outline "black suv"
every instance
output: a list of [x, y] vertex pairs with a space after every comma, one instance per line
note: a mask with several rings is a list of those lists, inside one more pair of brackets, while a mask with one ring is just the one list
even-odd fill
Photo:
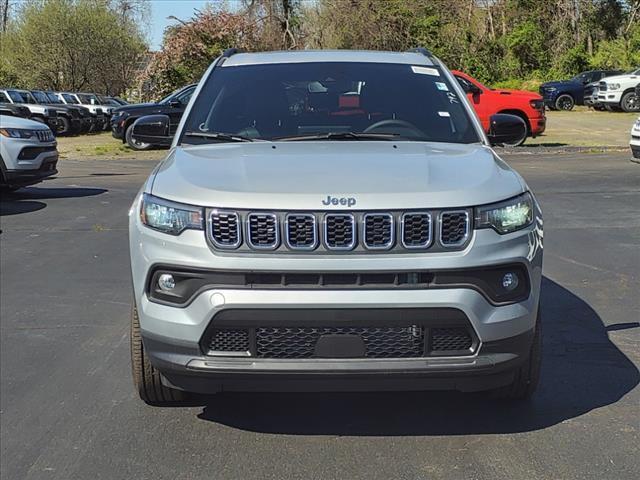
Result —
[[[182, 88], [174, 92], [157, 103], [150, 103], [127, 105], [116, 109], [112, 112], [111, 123], [112, 136], [125, 142], [132, 148], [136, 150], [145, 150], [157, 146], [169, 145], [177, 128], [178, 124], [197, 85], [193, 84]], [[154, 114], [163, 114], [168, 116], [170, 121], [169, 132], [169, 136], [160, 140], [154, 144], [142, 142], [132, 138], [132, 125], [138, 118]]]

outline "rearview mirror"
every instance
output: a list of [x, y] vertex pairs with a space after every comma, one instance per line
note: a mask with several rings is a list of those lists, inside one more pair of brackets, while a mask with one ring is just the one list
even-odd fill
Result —
[[490, 124], [489, 131], [487, 135], [491, 145], [507, 144], [513, 144], [523, 139], [527, 136], [527, 128], [523, 119], [516, 115], [504, 114], [495, 114], [490, 117]]
[[168, 102], [169, 107], [178, 108], [182, 106], [182, 102], [181, 102], [178, 100], [172, 100]]
[[132, 127], [133, 128], [132, 137], [140, 142], [149, 143], [156, 145], [169, 145], [172, 139], [169, 135], [169, 117], [166, 115], [149, 115], [141, 117], [135, 121]]

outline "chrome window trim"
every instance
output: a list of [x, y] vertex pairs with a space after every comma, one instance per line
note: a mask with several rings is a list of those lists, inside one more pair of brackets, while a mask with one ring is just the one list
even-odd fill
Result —
[[[242, 229], [240, 217], [237, 212], [229, 210], [223, 210], [213, 209], [207, 217], [207, 235], [212, 244], [217, 248], [223, 250], [236, 250], [242, 243]], [[215, 240], [213, 233], [213, 224], [212, 217], [215, 215], [222, 215], [220, 214], [232, 216], [236, 218], [237, 234], [237, 241], [233, 244], [222, 244]]]
[[[430, 247], [433, 243], [434, 236], [433, 233], [433, 223], [432, 214], [427, 211], [418, 211], [416, 212], [404, 212], [401, 217], [401, 243], [404, 248], [412, 250], [415, 249], [426, 249]], [[429, 230], [429, 236], [427, 241], [425, 244], [413, 245], [407, 245], [405, 241], [405, 217], [410, 215], [423, 215], [427, 216], [428, 220]]]
[[[274, 213], [264, 212], [249, 212], [246, 216], [245, 224], [246, 234], [246, 244], [251, 248], [257, 250], [273, 250], [277, 249], [280, 244], [280, 229], [278, 220], [278, 216]], [[251, 235], [250, 222], [251, 216], [265, 216], [273, 218], [275, 223], [275, 239], [273, 244], [269, 245], [256, 245], [252, 242]]]
[[[314, 250], [318, 247], [319, 243], [318, 232], [317, 220], [315, 215], [311, 213], [298, 213], [290, 212], [285, 215], [285, 243], [287, 247], [293, 250], [301, 250], [310, 251]], [[300, 217], [304, 217], [311, 218], [313, 222], [313, 244], [309, 246], [295, 246], [290, 244], [289, 237], [290, 230], [289, 227], [289, 219], [291, 216]]]
[[[388, 250], [394, 246], [395, 242], [395, 221], [394, 217], [391, 213], [383, 212], [368, 212], [363, 215], [361, 229], [362, 227], [362, 243], [364, 247], [368, 250]], [[367, 218], [375, 216], [385, 216], [390, 219], [391, 224], [390, 227], [390, 242], [384, 245], [378, 246], [369, 246], [367, 243], [366, 232], [367, 222]]]
[[[470, 218], [468, 210], [459, 209], [457, 210], [444, 210], [439, 213], [438, 220], [439, 239], [440, 245], [444, 248], [457, 248], [466, 243], [469, 237], [470, 233]], [[442, 240], [442, 219], [443, 215], [448, 214], [460, 214], [458, 213], [464, 214], [465, 218], [465, 223], [466, 229], [465, 234], [461, 240], [461, 241], [454, 243], [444, 243]]]
[[[336, 251], [349, 251], [354, 249], [357, 243], [357, 239], [358, 229], [356, 224], [354, 215], [350, 213], [335, 213], [325, 212], [323, 218], [323, 241], [324, 245], [327, 250]], [[350, 219], [352, 227], [352, 239], [351, 243], [347, 246], [339, 247], [333, 247], [328, 244], [327, 240], [328, 236], [327, 225], [327, 217], [346, 217]]]

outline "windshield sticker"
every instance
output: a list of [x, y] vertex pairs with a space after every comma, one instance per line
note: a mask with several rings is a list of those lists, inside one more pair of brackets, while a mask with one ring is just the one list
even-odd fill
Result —
[[434, 76], [440, 76], [440, 74], [438, 70], [434, 68], [423, 67], [417, 66], [413, 66], [411, 67], [413, 72], [419, 74], [424, 74]]
[[438, 90], [444, 91], [448, 91], [448, 88], [446, 84], [442, 82], [435, 82], [435, 84]]
[[451, 116], [449, 112], [443, 111], [439, 111], [438, 114], [441, 117], [449, 117]]
[[458, 104], [459, 102], [459, 100], [456, 94], [452, 92], [447, 92], [447, 96], [449, 100], [450, 103], [455, 104], [453, 103]]

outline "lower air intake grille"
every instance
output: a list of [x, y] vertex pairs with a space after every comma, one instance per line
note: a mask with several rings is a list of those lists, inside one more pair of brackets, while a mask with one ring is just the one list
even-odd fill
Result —
[[424, 327], [414, 325], [405, 327], [280, 327], [256, 328], [256, 356], [263, 358], [276, 358], [286, 359], [309, 358], [314, 356], [316, 343], [322, 335], [356, 335], [361, 337], [365, 346], [365, 358], [407, 358], [424, 356], [424, 341], [425, 331]]
[[355, 224], [354, 217], [349, 214], [327, 214], [325, 217], [325, 239], [327, 248], [331, 250], [351, 250], [355, 245]]
[[367, 248], [372, 249], [389, 249], [393, 244], [394, 239], [393, 230], [393, 216], [390, 214], [365, 214], [364, 219], [364, 243]]
[[210, 233], [211, 239], [216, 247], [221, 248], [237, 248], [241, 242], [239, 227], [239, 219], [237, 214], [232, 212], [213, 212], [211, 215], [211, 229]]
[[244, 329], [221, 329], [215, 331], [212, 338], [210, 346], [210, 350], [214, 352], [249, 352], [249, 337], [248, 330]]
[[443, 212], [440, 217], [441, 221], [441, 226], [440, 239], [443, 246], [459, 246], [465, 242], [469, 231], [469, 214], [465, 211], [457, 211], [453, 212]]
[[473, 341], [467, 329], [463, 328], [434, 328], [431, 332], [431, 352], [469, 351], [472, 347]]
[[286, 219], [286, 239], [289, 247], [295, 249], [314, 249], [317, 243], [317, 232], [315, 218], [312, 214], [289, 214]]
[[279, 242], [279, 235], [277, 222], [277, 218], [275, 214], [264, 214], [252, 213], [248, 215], [248, 242], [252, 248], [269, 249], [273, 249], [277, 247]]

